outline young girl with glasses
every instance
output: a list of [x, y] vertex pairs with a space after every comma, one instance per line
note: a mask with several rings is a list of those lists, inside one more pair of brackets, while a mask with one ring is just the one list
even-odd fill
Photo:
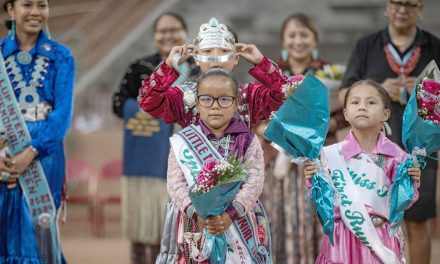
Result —
[[[168, 189], [172, 202], [176, 204], [179, 210], [177, 239], [178, 246], [177, 263], [197, 263], [197, 253], [196, 246], [200, 251], [202, 238], [194, 239], [205, 227], [208, 232], [214, 235], [225, 234], [230, 248], [225, 258], [226, 263], [271, 263], [270, 240], [268, 222], [263, 209], [258, 200], [262, 190], [264, 178], [263, 153], [258, 138], [250, 132], [244, 121], [233, 116], [238, 106], [237, 100], [238, 86], [236, 82], [228, 72], [222, 69], [211, 69], [204, 73], [197, 82], [197, 99], [196, 106], [200, 114], [199, 127], [191, 126], [183, 130], [171, 138], [171, 143], [173, 147], [169, 157], [167, 181]], [[210, 216], [205, 220], [200, 218], [189, 197], [190, 187], [194, 182], [185, 175], [184, 164], [178, 162], [183, 157], [176, 147], [177, 142], [181, 137], [180, 133], [187, 134], [190, 127], [196, 130], [201, 137], [192, 147], [197, 151], [202, 142], [215, 149], [222, 157], [226, 159], [234, 155], [245, 164], [250, 164], [249, 168], [245, 166], [248, 178], [223, 214]], [[242, 234], [247, 234], [245, 239], [241, 239]], [[245, 223], [245, 219], [254, 219]], [[182, 155], [188, 156], [188, 153]]]

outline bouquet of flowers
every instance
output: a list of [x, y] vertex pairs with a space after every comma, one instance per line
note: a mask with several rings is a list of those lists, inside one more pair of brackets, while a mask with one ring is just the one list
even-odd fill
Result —
[[418, 116], [423, 119], [430, 122], [435, 123], [438, 127], [440, 124], [440, 83], [434, 79], [434, 69], [432, 69], [428, 76], [422, 78], [422, 82], [417, 85], [416, 90], [417, 105], [419, 106], [418, 111]]
[[315, 76], [321, 79], [338, 80], [342, 80], [343, 77], [346, 70], [346, 69], [344, 65], [336, 64], [325, 64], [322, 69], [320, 69], [315, 72]]
[[[329, 109], [329, 101], [328, 90], [321, 81], [311, 74], [307, 74], [295, 93], [284, 102], [277, 112], [273, 115], [264, 135], [275, 144], [275, 148], [281, 148], [287, 153], [296, 158], [303, 159], [309, 159], [319, 164], [318, 157], [323, 146], [328, 129], [330, 116]], [[321, 166], [319, 172], [312, 177], [311, 199], [313, 199], [315, 206], [325, 234], [333, 241], [334, 217], [333, 206], [334, 192], [330, 181], [327, 177]]]
[[424, 165], [424, 157], [440, 150], [440, 89], [440, 72], [434, 61], [431, 61], [419, 76], [416, 82], [414, 91], [411, 95], [405, 110], [403, 118], [402, 137], [403, 143], [407, 151], [412, 157], [408, 159], [403, 163], [398, 166], [394, 182], [390, 200], [390, 220], [389, 234], [394, 235], [403, 218], [404, 211], [408, 206], [412, 200], [414, 195], [414, 187], [411, 179], [407, 174], [408, 168], [415, 166]]
[[[245, 167], [235, 154], [229, 159], [219, 159], [221, 160], [212, 159], [204, 163], [197, 180], [196, 184], [191, 187], [189, 196], [197, 213], [201, 218], [205, 219], [209, 216], [220, 215], [224, 213], [239, 191], [242, 184], [246, 181], [248, 176]], [[202, 251], [202, 257], [197, 261], [203, 261], [209, 257], [211, 263], [222, 263], [225, 261], [228, 248], [228, 244], [224, 234], [215, 236], [209, 233], [205, 229], [204, 233], [205, 239]]]
[[283, 85], [282, 88], [283, 93], [286, 95], [286, 98], [290, 97], [293, 92], [295, 92], [298, 87], [302, 82], [304, 80], [304, 76], [300, 74], [289, 77], [289, 82]]
[[336, 64], [326, 64], [320, 69], [315, 72], [315, 76], [319, 78], [325, 85], [329, 89], [330, 95], [330, 111], [331, 113], [339, 109], [339, 97], [338, 99], [339, 90], [346, 68], [344, 65]]
[[222, 159], [221, 160], [213, 159], [209, 160], [205, 163], [203, 165], [202, 169], [199, 173], [196, 184], [191, 191], [194, 195], [200, 195], [209, 192], [216, 187], [226, 184], [239, 181], [245, 181], [247, 178], [247, 174], [245, 169], [243, 165], [235, 155], [228, 160]]

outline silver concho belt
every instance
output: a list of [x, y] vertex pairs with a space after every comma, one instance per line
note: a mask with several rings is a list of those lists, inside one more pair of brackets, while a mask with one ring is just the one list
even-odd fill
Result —
[[385, 219], [381, 217], [375, 215], [371, 215], [370, 217], [372, 222], [375, 227], [379, 227], [383, 225], [385, 223]]
[[22, 114], [25, 121], [40, 121], [47, 120], [49, 114], [52, 110], [52, 106], [49, 103], [45, 102], [40, 102], [40, 103], [33, 105], [35, 106], [28, 107], [20, 106], [20, 109]]

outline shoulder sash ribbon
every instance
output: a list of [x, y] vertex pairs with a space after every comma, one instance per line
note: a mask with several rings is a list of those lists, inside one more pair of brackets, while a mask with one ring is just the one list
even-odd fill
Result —
[[[342, 219], [345, 225], [360, 241], [377, 255], [384, 264], [396, 264], [400, 263], [395, 253], [391, 250], [384, 246], [372, 222], [369, 214], [365, 206], [366, 205], [370, 206], [387, 218], [389, 217], [388, 196], [388, 190], [385, 194], [376, 192], [385, 190], [373, 188], [368, 189], [356, 184], [356, 177], [349, 173], [347, 167], [354, 164], [346, 164], [340, 152], [343, 144], [339, 143], [324, 148], [325, 154], [331, 169], [331, 174], [339, 200], [338, 205], [340, 209]], [[370, 178], [366, 174], [362, 177], [376, 179], [380, 178], [384, 179], [383, 171], [373, 163], [362, 162], [363, 169], [367, 172], [372, 169], [371, 173], [369, 173]], [[382, 174], [376, 174], [381, 172]]]

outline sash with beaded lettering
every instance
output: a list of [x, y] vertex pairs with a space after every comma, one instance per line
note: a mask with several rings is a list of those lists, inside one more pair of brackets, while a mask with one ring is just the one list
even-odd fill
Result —
[[[44, 263], [52, 263], [56, 264], [61, 263], [61, 253], [58, 234], [57, 218], [57, 214], [52, 195], [44, 172], [41, 164], [39, 160], [34, 160], [29, 167], [19, 178], [19, 182], [26, 200], [28, 204], [37, 240], [40, 257]], [[0, 121], [6, 130], [8, 141], [8, 146], [12, 155], [15, 155], [25, 149], [31, 143], [31, 137], [25, 122], [22, 116], [7, 72], [5, 66], [3, 55], [0, 51]]]

